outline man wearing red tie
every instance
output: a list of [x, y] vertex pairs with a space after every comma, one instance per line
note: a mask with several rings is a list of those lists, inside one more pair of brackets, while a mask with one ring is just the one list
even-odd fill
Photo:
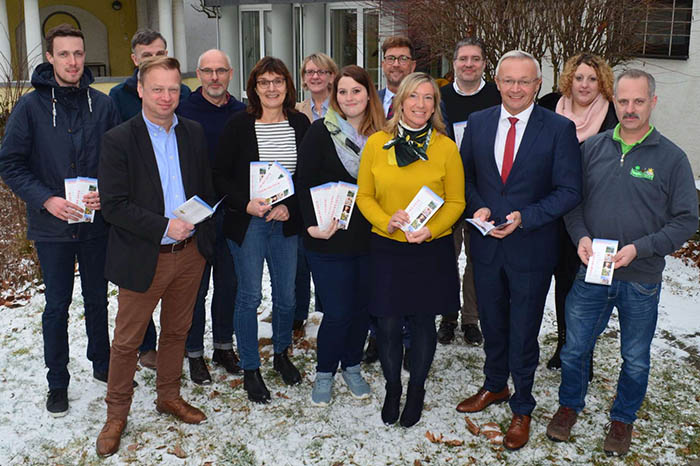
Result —
[[[513, 417], [504, 441], [505, 448], [516, 450], [525, 445], [529, 438], [530, 416], [536, 403], [531, 391], [539, 358], [538, 336], [546, 297], [557, 258], [557, 226], [555, 221], [577, 205], [581, 199], [581, 157], [573, 122], [534, 104], [534, 98], [541, 83], [541, 71], [538, 61], [528, 53], [516, 50], [501, 56], [496, 71], [496, 81], [503, 105], [470, 114], [461, 149], [466, 177], [467, 217], [499, 224], [509, 222], [504, 227], [493, 229], [487, 236], [473, 235], [471, 244], [476, 292], [486, 357], [484, 368], [485, 382], [477, 393], [456, 406], [459, 412], [478, 412], [493, 404], [509, 400]], [[508, 388], [508, 379], [512, 376], [515, 389], [512, 396]]]

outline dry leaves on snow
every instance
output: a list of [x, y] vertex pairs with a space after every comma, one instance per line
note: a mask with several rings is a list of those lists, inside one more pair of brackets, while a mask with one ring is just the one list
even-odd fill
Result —
[[464, 441], [457, 439], [445, 439], [442, 434], [436, 435], [429, 431], [426, 431], [425, 437], [432, 443], [440, 443], [449, 446], [459, 446], [463, 445]]
[[179, 458], [187, 458], [188, 455], [186, 453], [179, 444], [177, 444], [173, 447], [168, 449], [166, 453], [172, 454], [178, 457]]

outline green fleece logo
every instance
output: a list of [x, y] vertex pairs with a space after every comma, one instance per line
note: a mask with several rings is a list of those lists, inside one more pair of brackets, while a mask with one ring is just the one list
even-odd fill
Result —
[[630, 175], [637, 178], [641, 178], [649, 180], [654, 180], [654, 168], [640, 169], [639, 164], [630, 170]]

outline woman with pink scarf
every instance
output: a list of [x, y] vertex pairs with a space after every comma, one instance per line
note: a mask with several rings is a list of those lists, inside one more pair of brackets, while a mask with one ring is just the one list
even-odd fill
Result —
[[[541, 98], [538, 104], [570, 119], [575, 123], [578, 140], [582, 143], [591, 136], [614, 128], [618, 122], [613, 103], [613, 86], [614, 76], [611, 67], [599, 56], [584, 52], [571, 57], [566, 63], [559, 81], [559, 92], [551, 93]], [[563, 221], [560, 221], [559, 261], [554, 271], [555, 281], [555, 297], [558, 334], [556, 351], [547, 364], [548, 369], [557, 369], [561, 367], [560, 352], [566, 339], [565, 303], [566, 297], [573, 283], [580, 263], [575, 247], [566, 231]], [[591, 360], [589, 379], [593, 377], [593, 365]]]

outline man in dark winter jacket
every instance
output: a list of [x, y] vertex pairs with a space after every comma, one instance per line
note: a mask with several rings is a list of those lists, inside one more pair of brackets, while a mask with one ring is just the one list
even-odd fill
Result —
[[35, 90], [22, 97], [9, 118], [0, 153], [0, 174], [6, 183], [27, 205], [28, 230], [27, 237], [35, 243], [45, 285], [46, 303], [42, 317], [45, 362], [48, 369], [49, 394], [46, 407], [50, 414], [58, 418], [68, 413], [67, 389], [70, 377], [67, 367], [69, 358], [67, 323], [72, 295], [76, 257], [79, 265], [88, 342], [87, 357], [93, 364], [93, 377], [106, 384], [110, 353], [107, 321], [107, 282], [104, 277], [107, 229], [100, 212], [99, 192], [87, 193], [82, 199], [86, 207], [95, 211], [93, 223], [70, 223], [83, 217], [84, 209], [66, 199], [65, 179], [80, 177], [97, 177], [100, 139], [105, 132], [119, 123], [119, 116], [113, 102], [105, 95], [89, 87], [94, 78], [85, 67], [84, 38], [82, 32], [62, 23], [47, 34], [47, 62], [37, 66], [31, 79]]
[[[245, 109], [245, 105], [229, 94], [227, 90], [233, 72], [229, 57], [221, 50], [213, 49], [205, 52], [198, 58], [197, 75], [202, 85], [181, 102], [177, 110], [178, 114], [202, 124], [208, 144], [209, 163], [213, 165], [219, 139], [229, 118], [234, 114]], [[223, 233], [223, 212], [217, 212], [214, 218], [217, 230], [216, 241], [216, 254], [213, 266], [214, 289], [211, 310], [213, 341], [214, 350], [212, 360], [231, 374], [240, 372], [239, 361], [233, 349], [233, 315], [237, 284], [233, 261]], [[192, 323], [186, 343], [186, 349], [192, 381], [198, 384], [210, 384], [212, 380], [204, 358], [205, 299], [208, 292], [212, 266], [207, 264], [200, 285], [194, 310]]]

